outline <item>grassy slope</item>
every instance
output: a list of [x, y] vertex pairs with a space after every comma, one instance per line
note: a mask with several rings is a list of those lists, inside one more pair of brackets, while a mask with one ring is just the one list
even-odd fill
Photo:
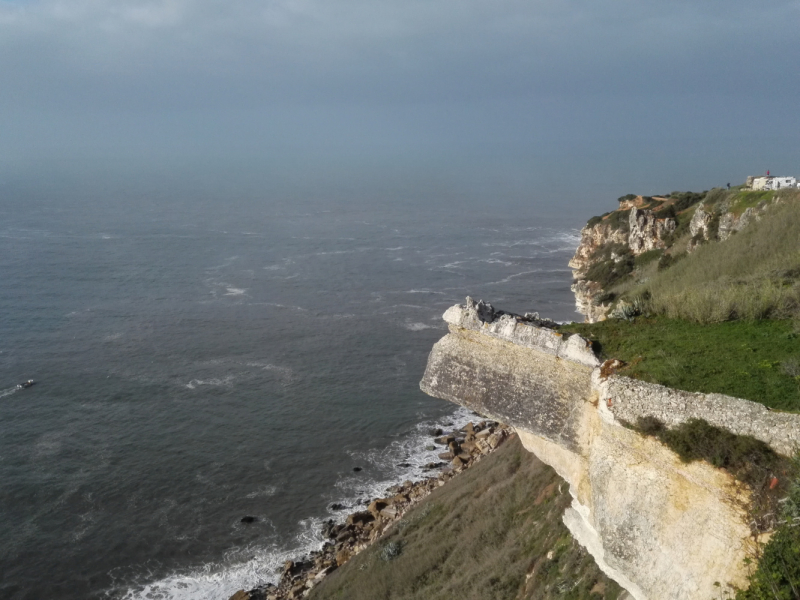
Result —
[[[630, 363], [622, 374], [690, 391], [717, 392], [754, 400], [776, 409], [800, 411], [800, 304], [800, 193], [795, 190], [760, 192], [714, 189], [705, 198], [706, 210], [716, 211], [721, 205], [737, 214], [774, 198], [778, 201], [756, 222], [722, 242], [713, 241], [703, 245], [690, 254], [681, 253], [691, 235], [687, 227], [666, 252], [681, 258], [666, 269], [658, 270], [655, 259], [659, 251], [644, 254], [636, 258], [636, 269], [632, 275], [614, 284], [608, 291], [628, 302], [638, 299], [644, 313], [655, 317], [637, 318], [635, 323], [614, 320], [592, 325], [572, 325], [564, 329], [581, 333], [601, 344], [605, 358], [618, 358]], [[680, 215], [687, 224], [696, 207], [692, 206]]]
[[650, 310], [659, 314], [705, 323], [739, 319], [785, 318], [800, 314], [800, 200], [793, 194], [780, 204], [770, 209], [760, 221], [752, 224], [723, 242], [705, 244], [666, 270], [656, 274], [629, 295], [650, 293]]
[[[324, 580], [310, 595], [311, 600], [335, 599], [358, 600], [437, 600], [548, 599], [617, 598], [622, 590], [599, 571], [593, 560], [572, 538], [561, 521], [561, 516], [571, 500], [566, 488], [555, 472], [526, 451], [515, 436], [496, 452], [434, 492], [406, 515], [382, 540], [363, 552]], [[403, 548], [398, 556], [387, 561], [388, 548]]]
[[640, 317], [631, 322], [613, 319], [593, 324], [574, 324], [562, 326], [562, 331], [579, 333], [596, 342], [603, 358], [617, 358], [629, 364], [620, 374], [689, 391], [722, 393], [759, 402], [776, 409], [800, 412], [800, 381], [786, 372], [784, 364], [800, 357], [800, 338], [789, 321], [735, 321], [705, 325], [660, 317]]

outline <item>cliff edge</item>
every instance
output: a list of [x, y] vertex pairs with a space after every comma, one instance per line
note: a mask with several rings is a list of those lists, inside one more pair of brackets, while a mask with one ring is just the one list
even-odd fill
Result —
[[744, 562], [756, 554], [759, 535], [750, 524], [751, 491], [726, 472], [702, 461], [686, 463], [662, 443], [625, 426], [641, 417], [656, 417], [672, 425], [699, 418], [766, 442], [779, 453], [788, 454], [800, 445], [800, 415], [772, 412], [757, 403], [726, 396], [684, 392], [615, 375], [596, 358], [589, 342], [578, 335], [565, 336], [537, 317], [513, 315], [494, 311], [491, 305], [467, 299], [466, 304], [453, 306], [444, 314], [450, 332], [433, 347], [420, 388], [429, 395], [446, 399], [514, 426], [524, 446], [568, 481], [573, 500], [562, 519], [575, 538], [590, 552], [601, 569], [639, 600], [676, 600], [717, 597], [721, 588], [731, 590], [748, 586]]
[[588, 323], [600, 321], [612, 315], [622, 299], [630, 301], [638, 292], [631, 292], [653, 278], [656, 273], [669, 267], [707, 243], [723, 242], [760, 219], [771, 206], [784, 200], [796, 199], [797, 190], [769, 191], [752, 191], [740, 186], [729, 190], [718, 188], [702, 192], [674, 192], [661, 196], [626, 195], [618, 199], [619, 208], [590, 219], [581, 231], [581, 241], [569, 265], [573, 270], [573, 286], [577, 311], [583, 315]]

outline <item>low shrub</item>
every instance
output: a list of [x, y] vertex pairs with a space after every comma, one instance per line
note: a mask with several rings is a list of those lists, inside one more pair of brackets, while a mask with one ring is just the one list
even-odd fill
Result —
[[591, 228], [598, 224], [602, 222], [605, 215], [600, 215], [602, 216], [594, 216], [588, 220], [586, 227]]
[[751, 436], [733, 434], [729, 431], [712, 425], [701, 419], [691, 419], [670, 430], [653, 417], [637, 421], [637, 429], [646, 434], [656, 437], [675, 452], [685, 462], [704, 460], [719, 468], [723, 468], [754, 489], [760, 489], [778, 468], [780, 458], [768, 444]]
[[633, 257], [629, 255], [618, 261], [611, 259], [606, 260], [594, 264], [590, 267], [585, 276], [587, 280], [597, 282], [604, 288], [609, 288], [632, 272], [634, 267], [634, 262]]
[[800, 600], [800, 454], [794, 458], [794, 477], [788, 488], [788, 494], [781, 502], [782, 506], [778, 525], [762, 552], [755, 569], [750, 576], [750, 584], [749, 589], [737, 592], [736, 600]]
[[705, 199], [709, 192], [705, 191], [700, 193], [687, 191], [688, 192], [671, 192], [670, 197], [676, 200], [672, 205], [675, 212], [681, 212]]
[[382, 561], [387, 562], [397, 558], [402, 553], [403, 543], [399, 540], [393, 540], [383, 545], [379, 553], [379, 557]]
[[606, 219], [609, 224], [614, 228], [628, 233], [630, 226], [629, 228], [630, 209], [627, 210], [619, 210], [611, 212]]
[[647, 251], [635, 257], [635, 267], [642, 267], [659, 258], [664, 254], [663, 250], [659, 249], [655, 249], [653, 250]]
[[659, 259], [657, 270], [662, 271], [668, 268], [678, 261], [686, 256], [686, 253], [681, 253], [679, 254], [663, 254]]
[[669, 218], [675, 219], [677, 217], [677, 213], [674, 204], [671, 204], [666, 207], [657, 211], [654, 214], [658, 219]]

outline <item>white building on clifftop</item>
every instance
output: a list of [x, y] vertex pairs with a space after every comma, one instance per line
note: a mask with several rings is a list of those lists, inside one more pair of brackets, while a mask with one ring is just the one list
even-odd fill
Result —
[[749, 187], [753, 190], [774, 190], [797, 187], [797, 181], [795, 177], [759, 176], [761, 177], [748, 177], [746, 184]]

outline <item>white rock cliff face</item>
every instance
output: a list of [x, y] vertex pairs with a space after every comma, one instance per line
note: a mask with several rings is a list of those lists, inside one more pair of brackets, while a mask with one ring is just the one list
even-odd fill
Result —
[[491, 306], [469, 300], [465, 306], [453, 306], [444, 314], [451, 331], [433, 347], [420, 387], [428, 394], [452, 401], [514, 426], [526, 448], [555, 469], [569, 484], [574, 503], [563, 518], [573, 535], [592, 554], [600, 567], [639, 600], [683, 600], [716, 598], [721, 590], [714, 584], [746, 586], [745, 560], [756, 549], [745, 513], [750, 493], [723, 471], [703, 462], [684, 463], [662, 443], [621, 426], [620, 419], [635, 421], [639, 416], [654, 415], [673, 425], [696, 416], [760, 438], [785, 454], [800, 444], [800, 416], [772, 413], [752, 402], [716, 395], [690, 394], [613, 375], [604, 379], [588, 343], [577, 335], [566, 337], [527, 318], [493, 312]]
[[640, 210], [633, 206], [630, 213], [629, 222], [629, 233], [627, 243], [634, 255], [638, 255], [651, 250], [666, 248], [664, 237], [675, 230], [676, 226], [675, 220], [671, 218], [657, 219], [651, 210]]
[[604, 305], [597, 302], [597, 297], [603, 293], [602, 287], [596, 282], [586, 280], [587, 272], [596, 261], [597, 251], [610, 244], [622, 244], [628, 246], [634, 256], [650, 250], [665, 248], [664, 238], [675, 230], [676, 226], [675, 220], [671, 218], [657, 218], [652, 210], [638, 209], [633, 201], [622, 202], [619, 210], [629, 210], [627, 229], [623, 227], [615, 227], [606, 219], [590, 227], [588, 225], [581, 230], [581, 241], [569, 265], [573, 270], [574, 282], [571, 289], [575, 295], [577, 312], [584, 315], [586, 322], [595, 322], [605, 319], [611, 304]]

